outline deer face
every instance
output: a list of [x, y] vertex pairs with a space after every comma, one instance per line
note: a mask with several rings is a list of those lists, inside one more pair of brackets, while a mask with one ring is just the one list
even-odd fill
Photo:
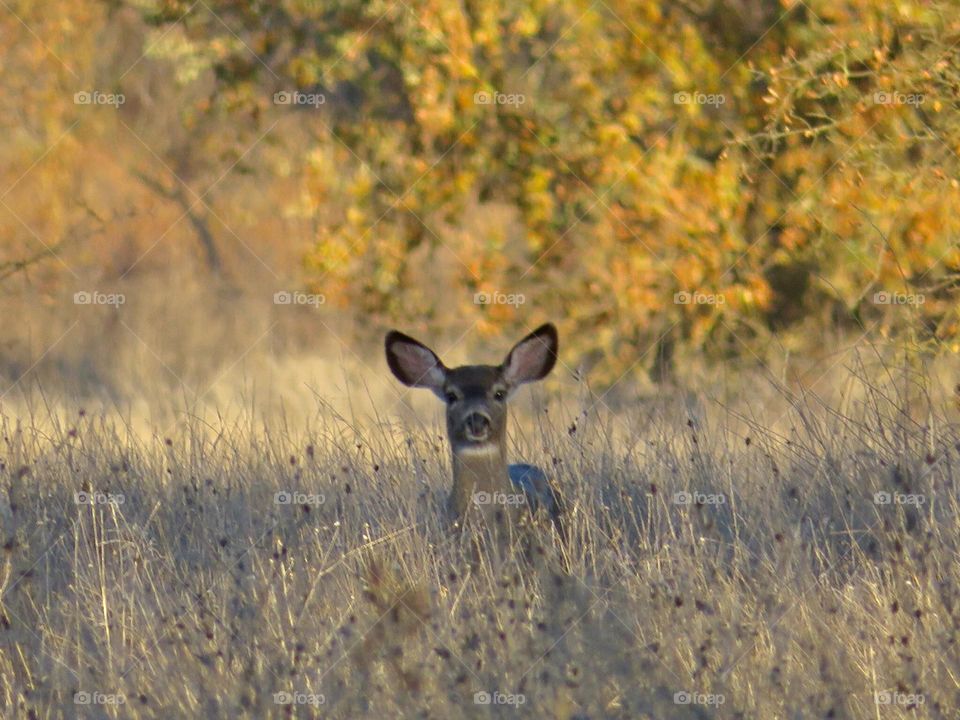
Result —
[[445, 403], [448, 437], [454, 454], [466, 454], [495, 451], [504, 452], [507, 418], [507, 403], [513, 392], [522, 384], [543, 379], [552, 369], [557, 359], [558, 341], [556, 329], [552, 324], [545, 324], [516, 344], [509, 352], [501, 365], [468, 365], [450, 369], [446, 367], [432, 350], [418, 341], [397, 331], [388, 332], [385, 344], [387, 361], [394, 375], [405, 385], [430, 389]]

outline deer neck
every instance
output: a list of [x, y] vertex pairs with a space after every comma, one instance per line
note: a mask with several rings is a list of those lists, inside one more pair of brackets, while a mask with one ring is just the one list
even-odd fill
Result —
[[451, 509], [457, 517], [461, 517], [474, 502], [474, 496], [478, 493], [510, 493], [511, 489], [506, 458], [505, 444], [502, 442], [478, 448], [468, 447], [455, 448], [453, 452], [453, 489], [450, 499]]

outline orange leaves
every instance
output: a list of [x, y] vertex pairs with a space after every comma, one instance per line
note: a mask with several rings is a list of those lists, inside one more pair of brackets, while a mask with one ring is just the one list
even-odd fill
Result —
[[[944, 319], [952, 289], [945, 277], [960, 261], [950, 246], [959, 236], [960, 121], [955, 114], [954, 12], [946, 1], [894, 4], [860, 0], [804, 8], [801, 3], [721, 3], [724, 12], [695, 15], [654, 0], [458, 4], [436, 0], [380, 6], [290, 4], [290, 18], [273, 17], [268, 35], [255, 8], [239, 14], [233, 4], [211, 0], [211, 10], [228, 15], [230, 30], [205, 15], [153, 31], [168, 34], [149, 61], [166, 64], [182, 83], [216, 79], [217, 93], [200, 93], [187, 104], [191, 134], [222, 113], [223, 126], [182, 153], [212, 157], [245, 107], [255, 106], [269, 123], [280, 116], [307, 146], [303, 156], [281, 146], [283, 172], [268, 172], [248, 158], [263, 187], [279, 174], [302, 190], [279, 200], [282, 216], [312, 222], [315, 243], [306, 261], [308, 274], [334, 286], [370, 319], [423, 317], [441, 323], [478, 322], [481, 332], [521, 330], [526, 316], [567, 316], [572, 354], [590, 354], [598, 343], [608, 353], [606, 373], [616, 378], [635, 349], [669, 331], [677, 343], [724, 355], [732, 326], [749, 326], [762, 347], [767, 329], [786, 334], [846, 315], [888, 312], [906, 325], [918, 316], [940, 332], [957, 324]], [[911, 314], [863, 303], [866, 289], [904, 281], [948, 288]], [[323, 109], [279, 108], [269, 101], [280, 86], [321, 87], [329, 96]], [[265, 73], [238, 38], [265, 55], [282, 58]], [[497, 296], [525, 296], [524, 305], [474, 300]], [[68, 128], [73, 107], [60, 103], [57, 127]]]

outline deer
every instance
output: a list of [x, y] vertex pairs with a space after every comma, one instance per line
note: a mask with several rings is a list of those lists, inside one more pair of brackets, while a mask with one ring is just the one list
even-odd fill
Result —
[[392, 329], [385, 337], [386, 360], [393, 375], [406, 386], [429, 389], [445, 404], [447, 436], [452, 454], [453, 483], [447, 505], [454, 524], [462, 527], [467, 516], [475, 509], [488, 525], [492, 519], [498, 524], [547, 515], [563, 542], [563, 505], [561, 497], [542, 469], [532, 464], [507, 462], [506, 434], [508, 419], [508, 402], [521, 385], [544, 379], [555, 366], [558, 355], [558, 334], [555, 325], [548, 323], [539, 327], [514, 345], [500, 365], [470, 365], [448, 368], [428, 346], [401, 332]]

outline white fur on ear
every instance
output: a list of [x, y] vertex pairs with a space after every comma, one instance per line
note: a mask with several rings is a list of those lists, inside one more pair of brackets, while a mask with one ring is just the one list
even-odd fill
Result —
[[418, 341], [397, 331], [392, 331], [386, 336], [385, 347], [388, 365], [395, 376], [405, 385], [430, 389], [443, 400], [443, 388], [447, 370], [433, 351]]
[[516, 344], [508, 354], [502, 366], [502, 374], [504, 379], [512, 388], [518, 385], [539, 380], [546, 376], [553, 368], [557, 360], [558, 346], [558, 338], [556, 328], [551, 324], [545, 324]]

